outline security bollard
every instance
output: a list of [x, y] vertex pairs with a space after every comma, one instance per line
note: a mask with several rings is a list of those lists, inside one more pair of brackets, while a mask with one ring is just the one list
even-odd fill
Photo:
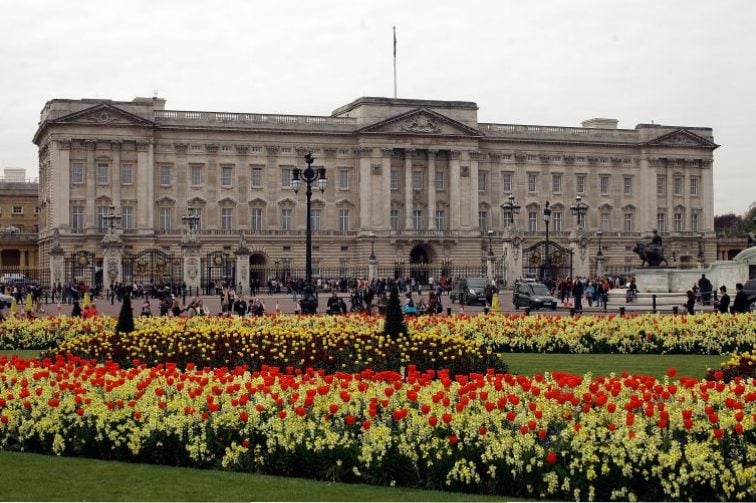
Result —
[[575, 316], [575, 312], [576, 313], [574, 306], [572, 309], [571, 307], [569, 311], [571, 316]]
[[445, 308], [447, 309], [447, 315], [450, 316], [452, 315], [452, 308], [450, 307]]
[[620, 306], [622, 307], [619, 307], [619, 313], [621, 317], [625, 316], [626, 310], [624, 306]]
[[672, 310], [674, 315], [676, 315], [679, 313], [679, 309], [678, 306], [673, 306]]
[[655, 315], [657, 312], [657, 296], [658, 295], [654, 294], [652, 296], [652, 311]]
[[526, 316], [529, 315], [530, 315], [531, 310], [529, 307], [524, 309], [526, 310], [524, 311]]

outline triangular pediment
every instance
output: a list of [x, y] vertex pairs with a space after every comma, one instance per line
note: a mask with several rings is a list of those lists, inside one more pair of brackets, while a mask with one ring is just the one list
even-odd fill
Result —
[[700, 147], [715, 148], [719, 146], [711, 141], [686, 129], [681, 128], [658, 137], [646, 143], [651, 146], [689, 147]]
[[429, 135], [478, 137], [483, 135], [478, 130], [427, 108], [418, 108], [368, 126], [357, 132], [370, 134], [381, 133], [412, 135]]
[[61, 117], [53, 122], [55, 123], [76, 124], [118, 125], [133, 125], [152, 126], [156, 124], [149, 120], [131, 113], [109, 104], [104, 103]]

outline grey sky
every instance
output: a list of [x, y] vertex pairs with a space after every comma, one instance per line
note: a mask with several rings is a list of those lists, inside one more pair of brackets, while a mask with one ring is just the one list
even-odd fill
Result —
[[51, 98], [109, 98], [124, 101], [158, 91], [169, 109], [323, 115], [360, 96], [392, 96], [392, 24], [397, 26], [399, 97], [477, 101], [480, 122], [576, 126], [587, 117], [619, 118], [619, 127], [632, 128], [640, 122], [712, 127], [719, 148], [715, 153], [715, 213], [742, 212], [756, 199], [756, 168], [752, 154], [756, 105], [756, 0], [510, 1], [304, 1], [73, 1], [0, 1], [0, 167], [24, 167], [31, 176], [37, 174], [37, 149], [31, 142], [42, 106]]

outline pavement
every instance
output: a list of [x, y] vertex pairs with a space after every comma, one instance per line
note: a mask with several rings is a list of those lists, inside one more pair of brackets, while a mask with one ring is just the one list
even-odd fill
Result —
[[[262, 301], [268, 314], [273, 314], [277, 310], [284, 314], [293, 314], [295, 310], [295, 301], [291, 294], [271, 294], [264, 293], [258, 296]], [[452, 304], [448, 296], [444, 295], [442, 301], [445, 315], [451, 307], [451, 314], [455, 315], [463, 313], [468, 315], [482, 313], [484, 309], [481, 305], [467, 305], [463, 307], [456, 303]], [[100, 313], [117, 317], [120, 311], [120, 302], [111, 303], [109, 299], [97, 298], [95, 303]], [[213, 296], [186, 297], [187, 303], [194, 299], [201, 299], [214, 315], [221, 313], [221, 301], [220, 296]], [[511, 302], [512, 296], [512, 291], [506, 291], [499, 296], [501, 312], [510, 313], [524, 313], [524, 309], [515, 310]], [[587, 306], [583, 310], [583, 314], [619, 314], [619, 306], [611, 306], [607, 309]], [[624, 306], [627, 313], [647, 313], [652, 312], [650, 307], [630, 303]], [[546, 314], [571, 315], [570, 306], [560, 306], [554, 311], [548, 310], [532, 311]], [[331, 293], [320, 293], [318, 313], [325, 314], [327, 301]], [[51, 303], [45, 304], [43, 300], [42, 308], [45, 313], [54, 314], [59, 313], [57, 303]], [[144, 299], [132, 299], [134, 314], [138, 316]], [[151, 309], [154, 314], [159, 313], [159, 299], [150, 299]], [[60, 312], [64, 314], [71, 314], [72, 304], [60, 304]], [[349, 293], [342, 293], [341, 296], [349, 308]], [[672, 314], [671, 308], [659, 309], [661, 314]], [[713, 311], [713, 307], [705, 306], [704, 311]], [[416, 292], [413, 297], [416, 303], [419, 298]], [[427, 301], [427, 291], [422, 296]], [[250, 295], [244, 295], [245, 300], [249, 299]], [[702, 306], [697, 306], [696, 311], [700, 311]], [[679, 310], [682, 314], [684, 310], [681, 306]]]

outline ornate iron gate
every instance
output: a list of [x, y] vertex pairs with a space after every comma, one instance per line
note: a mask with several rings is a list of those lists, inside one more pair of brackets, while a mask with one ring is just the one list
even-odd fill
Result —
[[223, 251], [209, 252], [202, 260], [202, 278], [201, 283], [207, 292], [214, 293], [215, 285], [221, 284], [232, 285], [236, 286], [235, 277], [235, 259]]
[[523, 277], [528, 278], [536, 278], [540, 280], [547, 278], [553, 280], [557, 280], [561, 278], [572, 277], [573, 273], [572, 253], [570, 249], [550, 241], [548, 244], [548, 258], [549, 266], [547, 266], [546, 253], [546, 241], [541, 241], [528, 248], [523, 250]]
[[156, 249], [147, 249], [133, 256], [125, 257], [122, 262], [123, 268], [123, 279], [125, 284], [130, 284], [141, 283], [144, 285], [171, 285], [180, 284], [183, 279], [180, 261], [174, 261], [172, 255]]
[[81, 250], [73, 253], [72, 254], [68, 264], [69, 280], [75, 283], [83, 283], [90, 287], [94, 287], [96, 283], [96, 259], [94, 253]]

